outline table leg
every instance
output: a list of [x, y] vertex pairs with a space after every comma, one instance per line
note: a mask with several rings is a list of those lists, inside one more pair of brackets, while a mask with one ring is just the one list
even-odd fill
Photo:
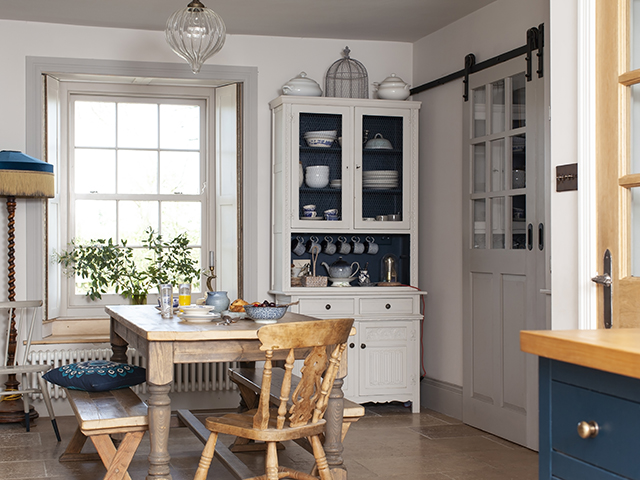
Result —
[[115, 319], [111, 318], [110, 340], [112, 351], [111, 361], [122, 363], [126, 363], [128, 360], [126, 354], [128, 346], [128, 343], [117, 334], [114, 331], [114, 323], [116, 323]]
[[342, 452], [343, 454], [342, 435], [344, 396], [342, 390], [343, 378], [336, 378], [328, 400], [327, 409], [324, 417], [326, 421], [326, 428], [324, 448], [329, 467], [332, 472], [334, 480], [347, 480], [347, 472], [343, 462]]
[[173, 345], [169, 342], [150, 342], [148, 352], [147, 383], [150, 396], [148, 400], [148, 408], [150, 443], [149, 468], [147, 480], [173, 480], [170, 471], [170, 457], [168, 449], [171, 413], [171, 400], [169, 394], [173, 380]]
[[148, 402], [149, 429], [150, 439], [149, 469], [148, 473], [147, 480], [172, 480], [169, 466], [170, 456], [168, 452], [169, 431], [171, 414], [171, 405], [169, 393], [172, 384], [160, 385], [148, 384], [148, 388], [150, 395]]

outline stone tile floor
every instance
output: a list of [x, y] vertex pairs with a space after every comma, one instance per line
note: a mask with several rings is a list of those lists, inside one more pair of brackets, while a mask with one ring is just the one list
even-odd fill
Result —
[[[345, 441], [344, 457], [350, 480], [390, 479], [465, 480], [534, 480], [538, 478], [537, 453], [466, 425], [450, 417], [425, 409], [419, 414], [413, 414], [401, 404], [367, 405], [365, 417], [351, 427]], [[20, 424], [0, 425], [0, 479], [23, 480], [32, 479], [101, 480], [105, 471], [100, 462], [59, 463], [58, 458], [64, 450], [76, 427], [75, 417], [62, 417], [58, 419], [63, 442], [56, 442], [50, 422], [45, 418], [36, 420], [28, 434]], [[180, 428], [171, 430], [170, 445], [172, 475], [174, 480], [192, 479], [196, 469], [202, 445], [188, 429]], [[294, 443], [287, 443], [285, 450], [280, 451], [280, 462], [307, 471], [312, 467], [312, 456]], [[145, 478], [147, 469], [148, 435], [144, 439], [128, 470], [133, 480]], [[263, 473], [263, 454], [245, 453], [237, 455], [256, 473]], [[233, 480], [232, 476], [214, 459], [208, 478], [219, 480]], [[84, 451], [94, 451], [89, 440]], [[232, 439], [223, 437], [222, 441], [228, 445]]]

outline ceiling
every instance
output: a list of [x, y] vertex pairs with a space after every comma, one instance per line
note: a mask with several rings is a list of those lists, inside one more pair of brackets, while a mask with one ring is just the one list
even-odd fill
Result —
[[[413, 42], [493, 2], [495, 0], [200, 0], [208, 7], [216, 11], [223, 19], [229, 34], [238, 35], [258, 35], [315, 38], [329, 38]], [[107, 27], [116, 27], [149, 30], [163, 30], [167, 19], [174, 11], [186, 7], [188, 0], [0, 0], [0, 19]]]

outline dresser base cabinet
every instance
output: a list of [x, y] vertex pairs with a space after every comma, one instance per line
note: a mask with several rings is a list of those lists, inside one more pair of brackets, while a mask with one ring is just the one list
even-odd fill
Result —
[[[629, 479], [640, 480], [640, 380], [624, 376], [541, 357], [539, 361], [540, 373], [540, 413], [539, 478], [571, 480]], [[587, 438], [582, 438], [578, 433], [578, 426], [582, 421], [592, 425], [591, 431], [585, 431], [584, 435], [593, 434]]]

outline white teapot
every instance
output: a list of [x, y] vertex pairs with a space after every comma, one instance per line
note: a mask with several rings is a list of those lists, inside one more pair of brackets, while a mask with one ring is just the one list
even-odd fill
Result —
[[397, 77], [395, 73], [393, 73], [380, 83], [376, 82], [373, 83], [374, 88], [377, 92], [378, 98], [394, 100], [404, 100], [410, 96], [410, 85], [406, 83], [399, 77]]
[[299, 75], [291, 79], [282, 88], [283, 95], [315, 96], [322, 96], [322, 91], [318, 83], [307, 77], [306, 72], [301, 72]]

